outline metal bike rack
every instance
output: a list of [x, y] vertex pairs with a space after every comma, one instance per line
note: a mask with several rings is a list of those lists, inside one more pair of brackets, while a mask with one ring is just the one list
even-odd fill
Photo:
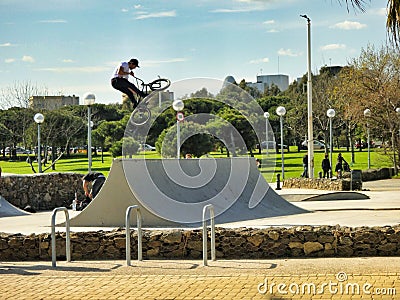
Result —
[[210, 212], [211, 234], [211, 260], [214, 261], [216, 260], [215, 247], [215, 233], [214, 208], [212, 204], [207, 204], [209, 205], [204, 206], [203, 211], [203, 241], [203, 265], [207, 267], [207, 228], [206, 215], [208, 209]]
[[130, 237], [130, 215], [132, 210], [136, 210], [137, 215], [138, 245], [138, 261], [142, 261], [142, 229], [141, 227], [142, 221], [140, 209], [138, 205], [132, 205], [134, 206], [129, 206], [126, 211], [126, 218], [125, 222], [126, 228], [126, 262], [127, 266], [131, 266], [131, 258]]
[[58, 207], [53, 210], [51, 221], [51, 229], [52, 251], [52, 267], [56, 267], [56, 248], [55, 227], [55, 223], [56, 215], [58, 211], [64, 211], [66, 219], [66, 256], [67, 262], [71, 262], [71, 256], [70, 235], [70, 223], [68, 209], [64, 207]]

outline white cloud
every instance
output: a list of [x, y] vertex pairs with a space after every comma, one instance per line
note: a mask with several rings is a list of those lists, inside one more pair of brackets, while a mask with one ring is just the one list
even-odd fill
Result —
[[256, 64], [263, 63], [267, 63], [269, 62], [269, 58], [266, 57], [264, 58], [253, 60], [250, 61], [250, 64]]
[[282, 49], [279, 49], [277, 53], [279, 54], [277, 55], [283, 56], [287, 56], [296, 57], [301, 55], [303, 53], [299, 52], [301, 53], [295, 53], [290, 49], [286, 49], [280, 48]]
[[0, 47], [8, 47], [12, 46], [12, 44], [8, 42], [9, 43], [6, 43], [0, 44]]
[[367, 25], [366, 24], [362, 24], [358, 22], [347, 21], [347, 20], [345, 21], [340, 23], [336, 23], [336, 24], [330, 27], [331, 28], [335, 28], [345, 30], [359, 30], [367, 27]]
[[276, 29], [271, 29], [267, 31], [270, 33], [275, 33], [280, 32]]
[[386, 18], [387, 14], [387, 8], [383, 7], [383, 8], [372, 9], [367, 11], [367, 14], [372, 15], [385, 16]]
[[170, 58], [172, 59], [160, 60], [151, 60], [143, 61], [142, 65], [145, 66], [149, 66], [147, 67], [153, 66], [157, 66], [161, 64], [172, 63], [178, 63], [187, 61], [189, 59], [183, 58]]
[[346, 45], [344, 44], [327, 44], [329, 45], [321, 46], [320, 49], [323, 50], [339, 50], [346, 49]]
[[16, 61], [14, 58], [7, 58], [9, 59], [5, 59], [4, 62], [7, 63], [12, 63]]
[[176, 11], [174, 10], [170, 11], [161, 12], [151, 13], [143, 13], [140, 15], [136, 17], [136, 19], [140, 19], [157, 18], [172, 17], [176, 17]]
[[275, 20], [266, 20], [268, 21], [264, 21], [263, 24], [267, 25], [271, 25], [275, 24]]
[[22, 61], [32, 63], [36, 62], [35, 61], [35, 59], [31, 56], [25, 55], [22, 57]]
[[123, 9], [122, 7], [121, 12], [125, 13], [129, 11], [128, 9], [124, 8]]
[[264, 10], [263, 8], [257, 7], [242, 7], [244, 8], [240, 8], [224, 9], [216, 9], [209, 12], [213, 13], [235, 13], [250, 12]]
[[40, 20], [39, 23], [67, 23], [67, 21], [62, 19], [56, 19], [52, 20]]
[[109, 69], [105, 67], [94, 67], [90, 66], [88, 67], [71, 67], [51, 68], [39, 68], [35, 70], [40, 71], [41, 71], [57, 73], [96, 73], [108, 71]]
[[142, 7], [142, 5], [138, 4], [140, 5], [134, 5], [134, 8], [137, 9], [141, 9]]
[[63, 59], [62, 62], [66, 63], [70, 63], [75, 62], [71, 59]]

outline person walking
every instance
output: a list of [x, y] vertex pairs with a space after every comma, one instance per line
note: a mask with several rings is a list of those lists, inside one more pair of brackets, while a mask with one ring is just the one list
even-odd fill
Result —
[[139, 63], [137, 59], [133, 58], [127, 62], [121, 62], [115, 70], [111, 80], [111, 84], [114, 89], [118, 90], [127, 95], [130, 100], [133, 104], [134, 108], [137, 108], [138, 102], [135, 97], [135, 94], [139, 95], [142, 98], [146, 98], [147, 94], [139, 90], [134, 84], [129, 81], [129, 75], [134, 76], [133, 70], [136, 68], [139, 68]]

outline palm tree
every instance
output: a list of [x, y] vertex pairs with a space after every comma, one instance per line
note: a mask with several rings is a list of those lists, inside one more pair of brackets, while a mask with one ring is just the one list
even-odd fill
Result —
[[[388, 34], [389, 40], [398, 46], [400, 39], [400, 0], [388, 0], [387, 5], [387, 17], [386, 26]], [[358, 9], [364, 12], [366, 3], [372, 0], [337, 0], [340, 2], [345, 2], [348, 10], [350, 3], [353, 8]]]
[[389, 37], [397, 46], [399, 41], [400, 35], [399, 36], [400, 24], [400, 0], [388, 0], [388, 4], [387, 5], [388, 9], [388, 13], [387, 18], [386, 25], [389, 35]]

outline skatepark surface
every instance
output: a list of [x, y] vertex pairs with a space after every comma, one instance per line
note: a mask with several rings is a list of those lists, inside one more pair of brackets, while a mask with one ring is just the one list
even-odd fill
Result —
[[[247, 203], [239, 198], [225, 213], [216, 218], [216, 226], [227, 227], [255, 227], [260, 228], [272, 226], [286, 227], [304, 225], [338, 225], [354, 227], [365, 226], [378, 226], [395, 225], [400, 223], [400, 179], [391, 179], [367, 182], [362, 183], [364, 190], [360, 192], [336, 192], [320, 190], [294, 189], [287, 189], [275, 190], [275, 184], [269, 185], [264, 180], [260, 180], [260, 174], [257, 169], [251, 168], [250, 173], [251, 183], [243, 188], [245, 196], [249, 198], [255, 197], [258, 205], [251, 209]], [[117, 227], [124, 226], [126, 208], [130, 205], [140, 204], [126, 182], [121, 184], [124, 177], [121, 161], [117, 161], [100, 193], [83, 212], [69, 210], [72, 231], [112, 230]], [[51, 232], [50, 222], [52, 212], [47, 212], [19, 215], [0, 218], [0, 232], [29, 234]], [[162, 219], [144, 208], [143, 219], [151, 222], [144, 222], [143, 228], [199, 227], [201, 224], [191, 224], [187, 226]], [[58, 213], [56, 217], [57, 224], [63, 223], [65, 218], [63, 213]], [[259, 183], [263, 192], [252, 192]], [[115, 193], [118, 193], [118, 202], [114, 200], [110, 206], [110, 199], [115, 199]], [[56, 229], [63, 232], [66, 227], [60, 226]], [[112, 212], [117, 206], [119, 210], [118, 215]], [[136, 224], [136, 220], [131, 216], [131, 224]], [[115, 216], [108, 225], [109, 216]], [[185, 199], [190, 198], [187, 194], [183, 193]], [[2, 206], [8, 203], [2, 199]], [[210, 189], [206, 189], [203, 193], [207, 193]], [[232, 216], [239, 215], [239, 219]], [[229, 197], [234, 193], [230, 191]], [[146, 191], [146, 185], [143, 190]]]

